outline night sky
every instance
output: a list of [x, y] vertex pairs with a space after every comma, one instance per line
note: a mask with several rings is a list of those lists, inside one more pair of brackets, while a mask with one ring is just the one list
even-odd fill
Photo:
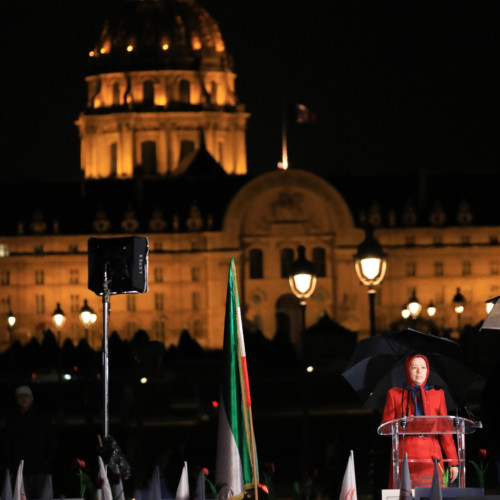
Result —
[[[444, 170], [496, 169], [500, 159], [498, 151], [500, 96], [500, 3], [492, 1], [376, 2], [303, 2], [296, 5], [282, 0], [242, 2], [231, 0], [198, 0], [219, 23], [227, 48], [233, 56], [239, 97], [252, 116], [248, 125], [248, 156], [250, 173], [273, 170], [281, 155], [281, 103], [301, 102], [313, 109], [317, 117], [316, 125], [289, 125], [289, 151], [292, 167], [332, 174], [363, 172], [413, 172], [419, 169]], [[1, 19], [2, 67], [0, 112], [2, 129], [0, 178], [54, 175], [62, 179], [78, 175], [79, 145], [77, 130], [73, 124], [83, 106], [87, 53], [98, 33], [109, 2], [94, 0], [13, 1]]]

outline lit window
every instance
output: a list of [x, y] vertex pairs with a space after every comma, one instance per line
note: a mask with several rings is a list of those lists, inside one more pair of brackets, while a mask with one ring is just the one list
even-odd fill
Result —
[[199, 50], [203, 47], [202, 46], [201, 42], [199, 38], [195, 36], [192, 40], [192, 46], [193, 50]]
[[4, 257], [8, 257], [10, 253], [8, 244], [0, 244], [0, 258]]

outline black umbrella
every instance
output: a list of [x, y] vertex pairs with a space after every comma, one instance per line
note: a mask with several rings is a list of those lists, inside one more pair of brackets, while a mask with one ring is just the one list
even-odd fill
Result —
[[429, 359], [430, 367], [429, 379], [427, 383], [441, 388], [445, 391], [446, 401], [448, 409], [453, 410], [463, 406], [465, 397], [469, 388], [476, 376], [474, 372], [467, 366], [464, 354], [459, 344], [450, 339], [444, 338], [410, 329], [384, 336], [367, 338], [359, 342], [347, 366], [342, 375], [356, 391], [366, 407], [382, 411], [385, 403], [386, 392], [392, 387], [404, 385], [405, 380], [405, 360], [410, 355], [418, 353], [425, 355]]

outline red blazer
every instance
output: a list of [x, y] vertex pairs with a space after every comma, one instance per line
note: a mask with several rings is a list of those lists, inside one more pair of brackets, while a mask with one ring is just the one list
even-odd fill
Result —
[[[458, 459], [454, 439], [451, 434], [442, 434], [440, 435], [412, 436], [405, 436], [403, 444], [400, 439], [400, 460], [404, 459], [404, 453], [408, 453], [410, 476], [413, 486], [431, 486], [434, 469], [434, 465], [432, 461], [420, 463], [412, 463], [411, 460], [431, 459], [438, 458], [441, 467], [458, 465]], [[395, 386], [387, 392], [386, 401], [382, 417], [381, 424], [394, 419], [402, 418], [403, 409], [408, 416], [415, 415], [415, 406], [409, 395], [409, 391]], [[444, 391], [440, 389], [429, 389], [426, 393], [431, 415], [448, 415], [446, 407]], [[453, 460], [443, 463], [443, 451], [446, 458]], [[391, 474], [390, 487], [393, 488]]]

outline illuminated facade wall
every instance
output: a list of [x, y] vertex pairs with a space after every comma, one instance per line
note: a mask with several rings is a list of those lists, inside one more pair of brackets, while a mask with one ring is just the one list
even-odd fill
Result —
[[[228, 267], [231, 258], [235, 258], [240, 286], [241, 301], [247, 320], [260, 328], [267, 337], [273, 338], [277, 327], [277, 314], [289, 317], [292, 341], [299, 340], [300, 311], [295, 301], [291, 300], [288, 280], [282, 273], [283, 261], [291, 252], [296, 259], [297, 245], [305, 245], [308, 260], [319, 255], [323, 270], [318, 280], [317, 289], [307, 304], [307, 326], [314, 324], [323, 312], [345, 327], [360, 332], [360, 338], [369, 334], [369, 317], [367, 289], [357, 281], [352, 257], [364, 236], [363, 231], [355, 227], [352, 214], [340, 193], [332, 186], [313, 174], [296, 171], [266, 173], [252, 180], [236, 194], [226, 213], [222, 230], [179, 233], [136, 233], [149, 238], [149, 290], [146, 294], [112, 296], [109, 331], [117, 331], [122, 338], [129, 338], [139, 329], [145, 329], [152, 339], [163, 341], [166, 345], [177, 344], [182, 329], [187, 329], [203, 347], [221, 348]], [[378, 228], [375, 233], [388, 256], [387, 274], [376, 295], [377, 330], [386, 331], [399, 319], [402, 306], [415, 288], [417, 296], [424, 306], [432, 299], [438, 310], [434, 320], [437, 327], [456, 333], [458, 319], [452, 308], [452, 300], [458, 286], [467, 301], [460, 325], [475, 325], [485, 317], [485, 301], [499, 294], [500, 248], [500, 227], [456, 226], [442, 227]], [[12, 336], [25, 342], [32, 336], [39, 338], [46, 328], [52, 329], [51, 314], [59, 301], [68, 318], [61, 337], [76, 341], [84, 336], [84, 330], [77, 318], [85, 298], [99, 316], [89, 339], [94, 346], [99, 346], [102, 329], [102, 300], [87, 288], [87, 240], [97, 234], [74, 235], [41, 234], [0, 237], [0, 307], [5, 318], [10, 309], [18, 317]], [[0, 330], [0, 340], [4, 348], [9, 342], [6, 320]], [[125, 234], [104, 234], [99, 237], [116, 237]]]

